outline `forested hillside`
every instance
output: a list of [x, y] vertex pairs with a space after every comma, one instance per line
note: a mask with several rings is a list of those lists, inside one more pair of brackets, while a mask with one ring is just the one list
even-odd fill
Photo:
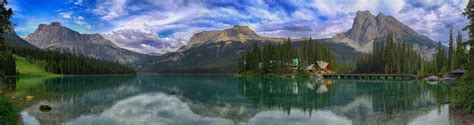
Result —
[[395, 42], [393, 37], [390, 37], [384, 42], [377, 43], [372, 51], [372, 53], [361, 57], [357, 60], [355, 72], [358, 73], [375, 73], [396, 74], [416, 74], [425, 62], [420, 55], [415, 51], [413, 49], [412, 45], [405, 43]]
[[462, 36], [460, 32], [458, 34], [456, 38], [456, 45], [454, 42], [454, 38], [452, 30], [450, 30], [449, 39], [448, 50], [446, 50], [446, 47], [439, 42], [437, 46], [437, 53], [433, 54], [432, 59], [428, 59], [422, 58], [422, 56], [413, 49], [412, 45], [408, 44], [404, 42], [396, 42], [393, 37], [386, 38], [386, 42], [381, 42], [376, 44], [371, 54], [369, 54], [362, 56], [357, 59], [355, 73], [372, 73], [379, 74], [383, 73], [388, 74], [416, 74], [421, 77], [432, 75], [436, 75], [441, 76], [455, 69], [460, 68], [466, 68], [465, 64], [466, 64], [469, 59], [466, 53], [462, 43]]
[[81, 56], [77, 54], [66, 53], [62, 53], [50, 50], [42, 50], [38, 49], [26, 48], [17, 47], [12, 49], [12, 52], [18, 55], [26, 58], [27, 60], [32, 61], [41, 62], [44, 69], [48, 72], [59, 74], [134, 74], [135, 72], [134, 70], [126, 66], [122, 65], [117, 62], [113, 62]]
[[336, 58], [326, 46], [320, 43], [314, 42], [311, 39], [304, 41], [300, 47], [295, 47], [291, 44], [291, 40], [287, 39], [283, 44], [268, 44], [263, 46], [261, 50], [257, 44], [254, 44], [252, 50], [242, 55], [239, 61], [239, 72], [244, 74], [247, 73], [279, 74], [289, 74], [299, 72], [305, 72], [307, 66], [315, 63], [320, 60], [328, 62], [331, 64], [336, 64]]

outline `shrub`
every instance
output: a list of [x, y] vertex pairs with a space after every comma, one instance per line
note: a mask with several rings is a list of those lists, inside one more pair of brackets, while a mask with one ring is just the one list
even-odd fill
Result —
[[465, 74], [459, 81], [454, 89], [453, 106], [457, 108], [461, 108], [469, 110], [471, 112], [473, 111], [474, 107], [474, 73], [470, 72], [470, 73]]
[[14, 104], [2, 95], [0, 95], [0, 125], [15, 125], [17, 124], [18, 116], [18, 111]]

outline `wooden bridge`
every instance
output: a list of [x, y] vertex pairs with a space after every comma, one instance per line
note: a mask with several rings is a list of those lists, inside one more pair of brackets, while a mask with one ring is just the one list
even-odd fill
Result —
[[322, 74], [321, 76], [326, 79], [339, 79], [358, 80], [411, 80], [419, 78], [415, 75], [407, 74]]

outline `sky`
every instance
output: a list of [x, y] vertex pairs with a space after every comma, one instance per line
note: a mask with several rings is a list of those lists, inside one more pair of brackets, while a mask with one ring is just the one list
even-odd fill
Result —
[[451, 26], [456, 34], [461, 29], [469, 22], [461, 13], [469, 0], [10, 0], [8, 6], [14, 10], [13, 23], [16, 24], [15, 29], [18, 35], [25, 37], [36, 30], [39, 24], [49, 24], [53, 22], [59, 22], [65, 26], [82, 33], [99, 33], [119, 46], [136, 52], [145, 53], [161, 54], [174, 51], [185, 44], [193, 34], [201, 31], [226, 29], [238, 25], [248, 25], [261, 36], [298, 38], [302, 37], [329, 38], [338, 33], [344, 32], [350, 29], [356, 12], [368, 10], [375, 15], [379, 13], [393, 16], [419, 33], [427, 36], [436, 41], [447, 43], [449, 30]]

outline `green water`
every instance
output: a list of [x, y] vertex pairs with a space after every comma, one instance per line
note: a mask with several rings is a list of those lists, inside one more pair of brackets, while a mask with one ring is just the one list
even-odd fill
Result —
[[[444, 83], [432, 84], [416, 81], [344, 81], [300, 79], [264, 78], [240, 78], [231, 76], [205, 75], [140, 75], [136, 76], [71, 76], [56, 78], [17, 78], [3, 84], [2, 90], [5, 95], [14, 97], [22, 108], [21, 117], [24, 124], [102, 124], [106, 125], [127, 124], [135, 125], [148, 124], [158, 125], [165, 124], [256, 124], [269, 124], [273, 125], [284, 124], [332, 124], [336, 125], [353, 124], [420, 124], [424, 125], [443, 124], [449, 124], [449, 106], [441, 103], [449, 99], [450, 85]], [[42, 105], [48, 105], [53, 108], [50, 112], [41, 112], [38, 107]], [[25, 100], [26, 95], [35, 97], [30, 101]]]

